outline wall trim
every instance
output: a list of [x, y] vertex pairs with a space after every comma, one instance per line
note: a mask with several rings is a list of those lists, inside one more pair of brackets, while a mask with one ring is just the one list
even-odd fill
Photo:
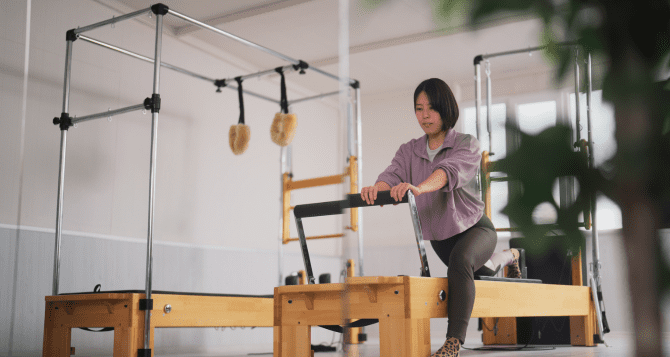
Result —
[[[206, 250], [213, 250], [239, 252], [264, 253], [278, 254], [278, 251], [274, 249], [257, 249], [219, 246], [213, 245], [206, 245], [167, 241], [153, 239], [154, 245], [201, 249]], [[78, 237], [95, 238], [105, 240], [126, 242], [142, 244], [146, 244], [146, 240], [140, 238], [126, 237], [102, 234], [75, 231], [63, 230], [61, 235], [66, 235]], [[55, 228], [48, 228], [28, 226], [23, 225], [19, 226], [15, 225], [0, 223], [0, 229], [6, 229], [37, 232], [55, 234]], [[329, 258], [342, 258], [339, 256], [335, 256], [310, 253], [310, 257]], [[300, 255], [300, 252], [284, 252], [285, 255]]]

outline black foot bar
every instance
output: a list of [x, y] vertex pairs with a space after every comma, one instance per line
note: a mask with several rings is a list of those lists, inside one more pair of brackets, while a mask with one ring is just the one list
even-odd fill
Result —
[[396, 202], [390, 195], [390, 191], [379, 191], [375, 202], [371, 205], [367, 203], [362, 199], [360, 194], [348, 194], [345, 200], [299, 205], [295, 206], [294, 213], [304, 262], [309, 284], [314, 284], [315, 282], [308, 251], [304, 229], [302, 223], [302, 218], [342, 214], [343, 210], [348, 208], [365, 207], [405, 203], [409, 203], [413, 223], [421, 262], [421, 276], [429, 277], [430, 275], [427, 259], [424, 246], [419, 216], [414, 196], [411, 191], [408, 191], [401, 201]]

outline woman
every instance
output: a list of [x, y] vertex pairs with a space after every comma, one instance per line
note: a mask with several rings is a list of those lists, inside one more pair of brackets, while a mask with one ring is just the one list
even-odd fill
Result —
[[441, 357], [459, 355], [460, 347], [464, 341], [475, 298], [474, 272], [483, 266], [491, 258], [497, 242], [497, 235], [493, 224], [483, 212], [484, 205], [475, 189], [475, 177], [480, 165], [481, 155], [478, 141], [473, 136], [456, 132], [453, 128], [459, 117], [459, 109], [452, 92], [445, 82], [436, 78], [423, 81], [416, 89], [414, 95], [414, 105], [417, 121], [426, 135], [401, 145], [390, 165], [378, 178], [373, 186], [364, 187], [361, 191], [362, 199], [372, 205], [379, 191], [390, 190], [391, 197], [399, 202], [410, 189], [415, 196], [421, 222], [424, 240], [428, 240], [439, 257], [448, 267], [448, 329], [446, 343], [432, 356]]

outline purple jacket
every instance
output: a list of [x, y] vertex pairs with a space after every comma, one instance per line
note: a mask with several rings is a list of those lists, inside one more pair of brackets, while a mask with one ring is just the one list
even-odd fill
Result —
[[444, 240], [464, 231], [471, 227], [482, 218], [484, 205], [476, 190], [476, 175], [480, 167], [481, 157], [479, 141], [471, 135], [459, 133], [451, 129], [447, 132], [443, 145], [431, 164], [429, 160], [427, 150], [427, 135], [412, 140], [400, 146], [390, 166], [378, 177], [377, 182], [382, 181], [393, 187], [404, 181], [416, 186], [423, 182], [437, 169], [443, 170], [447, 176], [447, 184], [443, 188], [433, 192], [421, 194], [415, 198], [420, 218], [424, 240]]

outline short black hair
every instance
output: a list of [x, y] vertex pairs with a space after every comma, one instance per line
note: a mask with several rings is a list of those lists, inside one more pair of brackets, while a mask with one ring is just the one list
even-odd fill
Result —
[[426, 80], [425, 80], [418, 85], [414, 93], [414, 105], [416, 111], [416, 102], [418, 97], [421, 92], [425, 92], [433, 109], [439, 113], [443, 124], [441, 129], [445, 131], [454, 127], [459, 117], [459, 108], [454, 96], [450, 88], [443, 80], [436, 78], [431, 78]]

